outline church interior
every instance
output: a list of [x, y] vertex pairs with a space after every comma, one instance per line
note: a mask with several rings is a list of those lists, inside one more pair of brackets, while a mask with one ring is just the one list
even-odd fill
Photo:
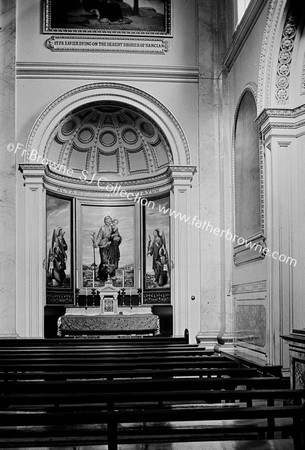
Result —
[[305, 245], [301, 234], [305, 229], [305, 7], [300, 0], [16, 0], [0, 0], [1, 81], [0, 224], [1, 229], [0, 294], [0, 448], [88, 450], [305, 449]]

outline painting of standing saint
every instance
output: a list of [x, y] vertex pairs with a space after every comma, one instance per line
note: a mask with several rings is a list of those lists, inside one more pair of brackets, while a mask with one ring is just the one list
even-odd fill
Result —
[[47, 255], [45, 267], [47, 272], [47, 290], [65, 289], [71, 289], [71, 201], [69, 200], [54, 196], [47, 195], [46, 201], [47, 203]]
[[145, 289], [165, 289], [170, 287], [170, 275], [169, 238], [169, 215], [163, 212], [168, 211], [169, 205], [169, 197], [154, 200], [154, 209], [146, 208], [145, 215], [146, 257], [145, 284]]
[[167, 36], [171, 34], [171, 0], [64, 0], [44, 0], [43, 5], [43, 32], [55, 34], [102, 34], [106, 35], [113, 34], [121, 34], [163, 36]]
[[80, 284], [84, 287], [99, 287], [103, 286], [109, 277], [115, 287], [134, 287], [134, 232], [135, 226], [134, 211], [134, 207], [126, 206], [100, 206], [82, 205], [82, 280]]

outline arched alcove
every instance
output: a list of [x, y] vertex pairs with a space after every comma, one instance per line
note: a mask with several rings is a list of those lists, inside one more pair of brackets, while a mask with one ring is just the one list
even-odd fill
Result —
[[[135, 221], [133, 231], [141, 244], [138, 248], [144, 249], [145, 232], [142, 227], [143, 219], [143, 199], [148, 203], [167, 196], [170, 206], [177, 211], [186, 209], [189, 201], [189, 190], [195, 169], [190, 163], [190, 153], [184, 132], [171, 112], [158, 101], [146, 93], [128, 86], [111, 83], [95, 83], [72, 90], [53, 101], [40, 115], [33, 126], [27, 142], [27, 155], [24, 164], [19, 165], [24, 177], [25, 206], [25, 233], [40, 244], [33, 247], [29, 245], [26, 249], [24, 275], [28, 282], [25, 292], [26, 299], [18, 309], [19, 334], [25, 336], [43, 336], [43, 308], [46, 303], [46, 276], [41, 263], [48, 247], [46, 231], [46, 193], [71, 202], [71, 208], [75, 229], [70, 232], [76, 241], [69, 243], [76, 253], [71, 253], [71, 277], [70, 290], [66, 303], [70, 303], [78, 282], [82, 284], [81, 288], [85, 289], [85, 274], [78, 275], [76, 271], [83, 271], [82, 254], [82, 228], [84, 215], [92, 206], [103, 219], [111, 208], [126, 208], [133, 204]], [[164, 297], [174, 307], [174, 334], [183, 334], [186, 324], [186, 302], [179, 280], [184, 269], [182, 261], [175, 261], [175, 252], [187, 251], [188, 245], [184, 230], [178, 222], [168, 215], [170, 230], [168, 234], [168, 246], [176, 268], [171, 275], [170, 296], [161, 297], [159, 289], [157, 296], [147, 292], [147, 303], [159, 303]], [[143, 257], [137, 249], [133, 271], [133, 295], [144, 277], [136, 272], [144, 271]], [[109, 186], [119, 185], [121, 190], [111, 193]], [[56, 303], [61, 297], [55, 294], [52, 301]], [[30, 317], [29, 322], [25, 323], [23, 317]], [[35, 221], [37, 213], [41, 220]], [[181, 241], [185, 248], [181, 251]], [[28, 315], [28, 310], [36, 312]], [[33, 266], [27, 265], [30, 260]]]
[[252, 238], [262, 232], [261, 202], [260, 155], [259, 137], [258, 128], [256, 123], [257, 111], [256, 101], [252, 90], [248, 87], [243, 93], [239, 101], [235, 117], [234, 142], [234, 177], [235, 185], [234, 189], [235, 193], [235, 233], [242, 238]]

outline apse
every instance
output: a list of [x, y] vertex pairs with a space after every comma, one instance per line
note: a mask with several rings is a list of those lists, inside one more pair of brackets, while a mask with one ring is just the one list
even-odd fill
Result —
[[68, 114], [55, 128], [49, 140], [45, 153], [45, 157], [52, 162], [63, 165], [68, 169], [73, 169], [69, 172], [78, 179], [80, 175], [84, 170], [87, 177], [104, 176], [108, 179], [137, 178], [154, 175], [161, 171], [167, 166], [173, 162], [171, 151], [166, 138], [158, 127], [153, 121], [138, 110], [122, 104], [104, 103], [93, 103], [81, 107]]

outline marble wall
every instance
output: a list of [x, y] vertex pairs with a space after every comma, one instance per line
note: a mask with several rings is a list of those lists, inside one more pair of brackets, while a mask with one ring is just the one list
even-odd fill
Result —
[[15, 175], [16, 171], [15, 156], [13, 152], [7, 151], [7, 144], [15, 142], [15, 26], [16, 22], [15, 17], [15, 0], [2, 0], [0, 8], [1, 21], [0, 38], [0, 65], [1, 69], [0, 82], [1, 105], [0, 112], [0, 142], [1, 146], [0, 157], [0, 232], [1, 236], [0, 259], [0, 336], [5, 336], [9, 337], [15, 335], [15, 280], [16, 276], [15, 215]]

